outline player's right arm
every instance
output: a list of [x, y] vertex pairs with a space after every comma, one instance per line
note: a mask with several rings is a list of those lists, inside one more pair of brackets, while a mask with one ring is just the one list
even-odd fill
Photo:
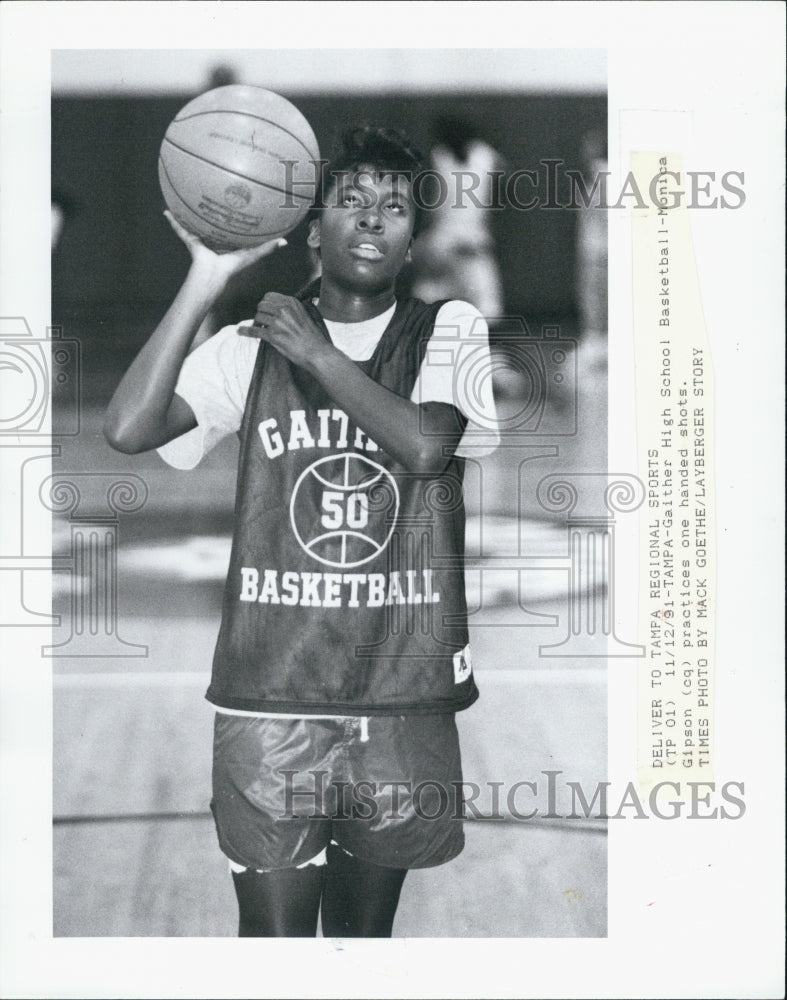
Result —
[[189, 251], [192, 259], [187, 277], [169, 309], [120, 382], [109, 404], [104, 423], [104, 434], [111, 446], [121, 452], [134, 454], [156, 448], [196, 427], [196, 419], [190, 405], [175, 392], [178, 376], [198, 329], [233, 274], [260, 260], [287, 241], [277, 239], [256, 247], [218, 255], [180, 225], [170, 213], [166, 212], [168, 220]]

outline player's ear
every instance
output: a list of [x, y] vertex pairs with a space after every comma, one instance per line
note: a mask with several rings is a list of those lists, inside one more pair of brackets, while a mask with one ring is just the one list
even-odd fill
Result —
[[405, 260], [405, 263], [410, 263], [412, 260], [412, 249], [413, 241], [411, 237], [410, 243], [406, 252], [404, 260]]
[[315, 218], [309, 221], [308, 227], [307, 244], [311, 249], [318, 250], [320, 246], [320, 222], [319, 218]]

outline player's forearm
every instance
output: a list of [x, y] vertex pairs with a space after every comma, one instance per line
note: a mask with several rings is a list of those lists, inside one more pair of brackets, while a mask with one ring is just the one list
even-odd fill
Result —
[[223, 288], [223, 280], [206, 269], [192, 268], [171, 306], [118, 385], [107, 410], [104, 426], [105, 437], [115, 449], [128, 453], [136, 453], [157, 447], [189, 428], [171, 427], [168, 417], [180, 369], [196, 333]]
[[461, 437], [461, 432], [453, 421], [429, 414], [419, 405], [392, 392], [370, 378], [353, 362], [341, 352], [329, 346], [315, 358], [309, 370], [350, 418], [384, 450], [410, 471], [437, 474], [445, 468]]

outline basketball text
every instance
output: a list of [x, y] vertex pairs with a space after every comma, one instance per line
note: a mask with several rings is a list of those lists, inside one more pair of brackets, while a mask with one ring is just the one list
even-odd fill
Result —
[[381, 573], [346, 573], [287, 571], [281, 574], [277, 570], [266, 569], [261, 572], [253, 567], [241, 567], [240, 601], [306, 607], [378, 607], [394, 605], [418, 605], [439, 603], [441, 594], [433, 589], [433, 570], [425, 569], [419, 573], [410, 570]]

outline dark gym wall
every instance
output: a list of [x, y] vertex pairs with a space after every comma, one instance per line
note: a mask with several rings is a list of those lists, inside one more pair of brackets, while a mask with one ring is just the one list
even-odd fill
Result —
[[[64, 327], [65, 336], [80, 338], [85, 372], [108, 377], [89, 380], [85, 387], [92, 396], [105, 396], [167, 307], [185, 274], [188, 258], [162, 216], [164, 205], [157, 181], [157, 152], [169, 121], [194, 94], [171, 97], [54, 97], [52, 108], [52, 184], [56, 197], [67, 205], [68, 217], [52, 260], [53, 322]], [[304, 96], [291, 96], [315, 130], [323, 156], [328, 156], [343, 128], [358, 124], [383, 124], [404, 130], [425, 153], [434, 142], [430, 124], [440, 116], [466, 121], [500, 152], [507, 174], [520, 169], [538, 170], [541, 159], [563, 159], [564, 169], [581, 169], [582, 138], [591, 130], [606, 135], [606, 101], [604, 97], [479, 94], [434, 96]], [[574, 271], [576, 211], [516, 210], [509, 208], [494, 215], [507, 313], [524, 316], [532, 328], [543, 322], [570, 322], [576, 312]], [[294, 292], [308, 275], [303, 225], [289, 236], [290, 246], [265, 262], [264, 288]]]

